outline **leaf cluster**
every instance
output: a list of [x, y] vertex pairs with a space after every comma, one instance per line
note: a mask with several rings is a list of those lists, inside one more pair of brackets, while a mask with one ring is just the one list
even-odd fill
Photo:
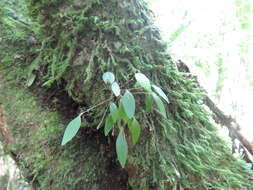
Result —
[[[115, 80], [115, 76], [112, 72], [107, 72], [103, 74], [102, 78], [105, 84], [111, 89], [112, 95], [116, 97], [117, 101], [115, 102], [110, 102], [108, 106], [109, 112], [105, 118], [104, 133], [106, 137], [111, 131], [113, 135], [117, 132], [116, 146], [116, 150], [118, 159], [123, 169], [126, 163], [128, 152], [127, 129], [130, 133], [132, 145], [136, 144], [141, 134], [141, 126], [136, 118], [136, 101], [135, 97], [132, 92], [128, 89], [124, 89], [124, 95], [121, 94], [122, 91], [119, 84]], [[153, 104], [153, 100], [156, 104], [157, 111], [162, 117], [166, 118], [167, 116], [166, 110], [164, 102], [169, 103], [169, 99], [161, 88], [155, 85], [151, 85], [150, 81], [144, 74], [140, 73], [136, 73], [135, 78], [137, 83], [138, 89], [144, 91], [146, 101], [145, 102], [146, 112], [150, 112], [154, 109]], [[84, 112], [80, 114], [70, 122], [65, 130], [61, 144], [64, 145], [68, 142], [74, 138], [81, 126], [81, 116]], [[140, 93], [136, 92], [136, 96]]]

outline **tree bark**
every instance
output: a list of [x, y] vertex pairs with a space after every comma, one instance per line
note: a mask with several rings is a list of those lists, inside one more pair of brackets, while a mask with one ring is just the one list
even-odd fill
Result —
[[[239, 124], [234, 119], [229, 116], [225, 115], [223, 111], [221, 111], [209, 97], [210, 96], [206, 95], [203, 100], [204, 104], [209, 108], [213, 115], [213, 120], [214, 118], [215, 122], [223, 126], [226, 126], [232, 135], [233, 138], [237, 138], [240, 142], [242, 146], [244, 146], [251, 155], [253, 155], [253, 147], [252, 143], [250, 143], [248, 139], [243, 136], [240, 131], [241, 128]], [[188, 73], [191, 74], [190, 70], [187, 65], [180, 60], [179, 60], [177, 64], [178, 69], [182, 72]], [[199, 83], [196, 78], [196, 84], [201, 88]], [[247, 159], [249, 162], [252, 163], [248, 157]]]
[[[207, 189], [211, 187], [227, 189], [235, 189], [252, 186], [247, 178], [251, 175], [242, 163], [233, 158], [224, 142], [218, 137], [215, 127], [210, 123], [208, 115], [199, 102], [203, 96], [203, 92], [188, 78], [178, 71], [175, 64], [167, 52], [166, 45], [162, 42], [159, 31], [153, 24], [152, 15], [143, 1], [139, 0], [87, 0], [45, 1], [25, 0], [29, 12], [31, 28], [20, 26], [14, 29], [24, 32], [18, 39], [8, 39], [16, 34], [9, 33], [10, 26], [3, 21], [1, 33], [0, 49], [2, 61], [1, 66], [0, 100], [3, 104], [5, 116], [7, 120], [6, 129], [12, 141], [5, 144], [6, 151], [13, 157], [20, 167], [27, 179], [32, 182], [36, 189], [76, 190], [83, 189], [194, 189]], [[68, 122], [79, 114], [80, 110], [88, 110], [92, 107], [103, 102], [113, 101], [119, 103], [117, 98], [111, 98], [111, 94], [102, 79], [102, 74], [107, 71], [113, 72], [123, 92], [128, 89], [133, 92], [136, 102], [136, 117], [141, 125], [141, 137], [135, 146], [129, 143], [127, 166], [123, 170], [118, 163], [115, 149], [116, 134], [105, 137], [103, 133], [103, 128], [105, 121], [101, 120], [107, 111], [108, 103], [97, 106], [83, 116], [83, 125], [74, 139], [62, 148], [60, 144], [64, 130]], [[152, 112], [146, 112], [144, 100], [145, 96], [134, 92], [135, 83], [134, 74], [138, 72], [144, 73], [153, 84], [160, 86], [169, 98], [170, 102], [166, 107], [167, 118], [163, 118], [158, 112], [154, 102]], [[97, 130], [97, 126], [102, 123], [101, 128]], [[129, 129], [125, 128], [127, 135]]]

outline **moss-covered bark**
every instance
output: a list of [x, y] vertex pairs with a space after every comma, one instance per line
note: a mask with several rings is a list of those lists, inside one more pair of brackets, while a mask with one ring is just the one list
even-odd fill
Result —
[[[39, 1], [33, 0], [25, 0], [30, 18], [29, 27], [21, 23], [16, 23], [12, 20], [1, 19], [0, 42], [1, 69], [0, 100], [4, 105], [9, 132], [13, 140], [6, 148], [16, 160], [24, 172], [28, 171], [27, 177], [39, 189], [171, 189], [175, 187], [189, 189], [231, 189], [250, 188], [252, 185], [247, 179], [250, 174], [244, 164], [233, 158], [223, 140], [219, 138], [214, 127], [209, 120], [208, 114], [201, 105], [202, 93], [190, 78], [177, 70], [166, 49], [166, 45], [162, 42], [159, 32], [153, 25], [152, 16], [145, 3], [141, 0], [87, 0], [83, 1], [77, 0], [72, 1], [48, 0]], [[95, 129], [102, 119], [107, 106], [105, 103], [97, 107], [83, 117], [86, 127], [82, 127], [76, 138], [66, 146], [61, 147], [60, 142], [67, 122], [78, 113], [78, 106], [87, 109], [108, 99], [110, 95], [100, 76], [107, 71], [113, 72], [123, 91], [134, 87], [134, 73], [139, 72], [145, 73], [153, 83], [162, 86], [170, 100], [170, 104], [166, 107], [168, 119], [163, 118], [154, 111], [150, 113], [143, 111], [143, 95], [139, 94], [134, 95], [137, 102], [137, 111], [136, 115], [142, 127], [141, 138], [135, 146], [130, 146], [126, 169], [121, 169], [116, 159], [115, 152], [115, 136], [104, 137], [102, 132]]]

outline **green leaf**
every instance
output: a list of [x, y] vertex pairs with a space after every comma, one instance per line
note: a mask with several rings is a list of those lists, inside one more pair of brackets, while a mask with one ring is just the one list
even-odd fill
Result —
[[133, 144], [137, 144], [136, 143], [138, 140], [140, 135], [141, 129], [141, 128], [138, 121], [134, 118], [133, 119], [128, 125], [128, 127], [130, 131], [132, 139]]
[[111, 88], [115, 96], [118, 97], [120, 94], [120, 88], [117, 82], [113, 82], [111, 86]]
[[136, 73], [135, 75], [136, 81], [137, 79], [138, 84], [146, 90], [150, 92], [151, 91], [151, 87], [149, 79], [143, 74], [141, 73]]
[[115, 81], [115, 77], [113, 73], [109, 72], [105, 72], [107, 73], [104, 73], [102, 77], [104, 82], [107, 84], [109, 84], [107, 83], [111, 84]]
[[152, 96], [148, 94], [147, 96], [146, 94], [145, 101], [145, 109], [147, 112], [151, 112], [152, 108], [152, 102], [153, 104]]
[[167, 117], [166, 110], [162, 101], [158, 95], [156, 93], [152, 92], [152, 96], [157, 105], [159, 111], [162, 116], [166, 118]]
[[126, 163], [128, 151], [128, 147], [124, 132], [125, 131], [121, 130], [117, 138], [116, 143], [116, 148], [117, 156], [122, 168], [124, 168]]
[[169, 99], [168, 98], [161, 88], [155, 85], [152, 85], [152, 86], [156, 93], [160, 96], [169, 104]]
[[64, 145], [72, 139], [77, 133], [81, 125], [81, 117], [80, 115], [78, 116], [70, 122], [65, 130], [61, 145]]
[[122, 100], [121, 98], [120, 105], [118, 111], [118, 120], [122, 119], [125, 120], [126, 120], [126, 117], [128, 120], [128, 117], [125, 112], [122, 102]]
[[105, 124], [104, 131], [105, 136], [107, 136], [113, 127], [113, 120], [111, 115], [110, 115], [108, 116], [107, 116]]
[[114, 124], [119, 118], [119, 111], [115, 103], [110, 103], [110, 113], [112, 117]]
[[122, 104], [126, 114], [129, 117], [127, 118], [132, 118], [134, 116], [135, 112], [135, 99], [131, 92], [127, 90], [126, 91], [124, 95], [121, 99]]
[[28, 79], [26, 83], [27, 88], [28, 87], [32, 86], [32, 85], [34, 82], [36, 78], [36, 75], [34, 74], [30, 74]]

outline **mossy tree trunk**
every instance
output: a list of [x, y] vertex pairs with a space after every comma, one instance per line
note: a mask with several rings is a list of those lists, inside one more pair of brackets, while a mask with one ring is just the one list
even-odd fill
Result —
[[[24, 0], [28, 13], [27, 25], [11, 19], [1, 19], [0, 54], [1, 58], [0, 83], [0, 100], [3, 105], [4, 114], [1, 129], [6, 151], [15, 159], [26, 177], [38, 189], [72, 190], [89, 189], [170, 189], [176, 188], [181, 189], [232, 189], [249, 188], [253, 185], [246, 181], [250, 174], [244, 164], [233, 158], [223, 140], [219, 138], [215, 129], [211, 122], [208, 114], [201, 104], [203, 92], [197, 88], [195, 83], [187, 74], [179, 72], [166, 50], [166, 45], [161, 39], [158, 29], [153, 25], [152, 16], [145, 3], [141, 0], [64, 0], [48, 0], [42, 1]], [[144, 73], [152, 83], [162, 87], [171, 102], [166, 106], [167, 118], [162, 117], [156, 110], [148, 113], [144, 111], [144, 94], [134, 94], [137, 105], [136, 116], [141, 125], [141, 136], [135, 147], [129, 143], [129, 153], [126, 167], [122, 169], [118, 163], [115, 151], [115, 136], [105, 137], [103, 133], [104, 122], [103, 117], [107, 111], [108, 101], [117, 101], [117, 98], [111, 98], [111, 92], [102, 80], [102, 74], [107, 71], [114, 73], [123, 93], [127, 89], [133, 89], [135, 85], [134, 74], [138, 72]], [[83, 115], [83, 125], [74, 139], [65, 146], [60, 146], [63, 133], [68, 122], [80, 113], [80, 109], [86, 110], [102, 102], [106, 102]], [[96, 127], [103, 122], [99, 131]]]

